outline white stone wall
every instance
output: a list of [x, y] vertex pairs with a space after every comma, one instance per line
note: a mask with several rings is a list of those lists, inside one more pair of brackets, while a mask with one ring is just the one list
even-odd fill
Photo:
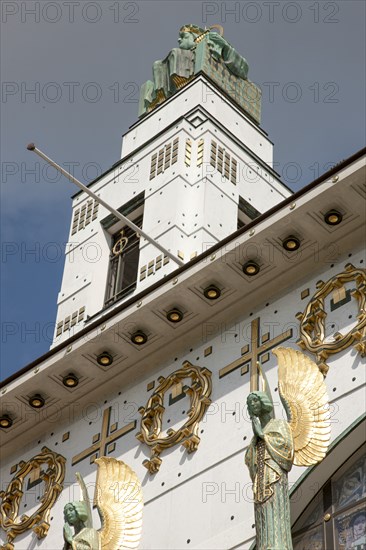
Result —
[[[151, 477], [141, 462], [150, 455], [148, 449], [135, 438], [138, 428], [116, 441], [116, 449], [111, 455], [128, 463], [137, 473], [142, 481], [145, 502], [142, 549], [249, 549], [254, 532], [253, 509], [248, 471], [244, 464], [244, 454], [251, 437], [251, 425], [246, 412], [246, 397], [249, 391], [249, 375], [240, 376], [240, 368], [220, 379], [219, 370], [239, 357], [243, 346], [250, 343], [250, 328], [252, 320], [259, 317], [263, 334], [269, 331], [271, 339], [292, 327], [294, 336], [282, 344], [299, 350], [296, 344], [299, 324], [295, 316], [298, 311], [303, 311], [315, 292], [318, 279], [325, 281], [343, 270], [346, 263], [351, 262], [357, 267], [364, 267], [362, 253], [351, 249], [347, 255], [335, 261], [326, 268], [315, 263], [312, 278], [294, 282], [293, 287], [248, 312], [244, 303], [241, 317], [217, 326], [211, 322], [202, 328], [202, 343], [177, 357], [167, 356], [165, 361], [157, 365], [153, 375], [136, 380], [128, 387], [115, 389], [113, 394], [100, 394], [99, 401], [81, 409], [76, 402], [70, 405], [69, 421], [61, 425], [50, 421], [48, 430], [40, 435], [37, 441], [25, 448], [19, 444], [12, 457], [3, 464], [1, 469], [2, 489], [11, 481], [10, 468], [21, 460], [27, 460], [39, 452], [44, 445], [66, 457], [67, 463], [64, 491], [51, 512], [52, 520], [48, 536], [39, 543], [31, 532], [18, 538], [15, 545], [16, 550], [26, 550], [36, 548], [51, 550], [62, 548], [63, 506], [69, 501], [78, 499], [79, 492], [75, 482], [75, 472], [79, 471], [91, 486], [95, 481], [95, 467], [89, 464], [88, 457], [73, 468], [71, 458], [91, 445], [93, 435], [100, 431], [103, 412], [107, 407], [112, 407], [112, 422], [118, 422], [118, 428], [140, 417], [137, 407], [145, 405], [152, 391], [147, 391], [147, 384], [161, 376], [167, 376], [182, 365], [184, 359], [212, 371], [212, 403], [199, 428], [201, 441], [197, 451], [189, 456], [181, 445], [162, 452], [161, 457], [163, 461], [159, 472]], [[331, 405], [332, 441], [365, 411], [365, 386], [364, 361], [351, 346], [341, 353], [331, 356], [327, 362], [330, 368], [326, 379]], [[338, 331], [345, 333], [357, 322], [357, 303], [353, 300], [328, 314], [328, 335]], [[163, 429], [177, 428], [185, 421], [189, 400], [186, 396], [172, 406], [166, 404]], [[276, 390], [277, 374], [275, 358], [272, 354], [264, 366], [273, 393], [277, 418], [284, 415]], [[38, 507], [39, 486], [30, 494], [26, 494], [20, 512], [29, 514]], [[303, 469], [294, 467], [289, 480], [293, 482], [303, 473]], [[301, 299], [301, 292], [309, 288], [309, 296]], [[62, 443], [62, 435], [69, 431], [69, 439]], [[205, 356], [205, 352], [210, 346], [213, 352]]]
[[[124, 135], [121, 158], [127, 156], [143, 145], [146, 141], [151, 139], [169, 126], [175, 123], [178, 118], [186, 115], [195, 109], [200, 107], [226, 128], [240, 141], [248, 147], [265, 162], [272, 165], [273, 145], [262, 130], [245, 115], [233, 102], [229, 100], [206, 80], [204, 76], [200, 76], [183, 88], [171, 98], [144, 118], [138, 123], [132, 126], [131, 130]], [[196, 115], [192, 114], [190, 118], [194, 119]]]
[[[262, 214], [288, 196], [289, 192], [269, 170], [272, 160], [272, 145], [263, 132], [232, 104], [202, 79], [198, 78], [161, 107], [139, 123], [124, 136], [122, 156], [132, 155], [126, 161], [109, 172], [91, 186], [91, 190], [117, 209], [143, 192], [145, 196], [143, 230], [186, 263], [195, 255], [199, 254], [237, 229], [239, 195]], [[97, 218], [72, 235], [72, 224], [76, 210], [80, 209], [91, 199], [82, 192], [73, 199], [73, 212], [69, 240], [66, 250], [64, 274], [58, 301], [56, 325], [81, 308], [85, 308], [84, 318], [57, 335], [57, 326], [52, 348], [84, 327], [88, 317], [92, 317], [103, 309], [108, 273], [112, 230], [104, 230], [101, 223], [110, 213], [100, 205]], [[212, 139], [237, 162], [237, 174], [235, 184], [210, 164]], [[178, 160], [151, 179], [151, 157], [179, 137]], [[139, 275], [135, 294], [178, 267], [172, 260], [159, 269], [142, 279]], [[140, 245], [139, 273], [162, 253], [142, 238]], [[190, 166], [186, 164], [186, 139], [191, 141]], [[204, 139], [203, 162], [198, 161], [198, 143]], [[197, 125], [197, 116], [202, 122]]]

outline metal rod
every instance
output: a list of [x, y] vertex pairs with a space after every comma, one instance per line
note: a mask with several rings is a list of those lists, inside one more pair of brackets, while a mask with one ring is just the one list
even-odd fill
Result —
[[83, 184], [51, 159], [41, 151], [32, 143], [27, 146], [27, 149], [34, 152], [48, 163], [51, 165], [68, 179], [76, 185], [83, 191], [108, 210], [118, 219], [122, 221], [138, 234], [143, 236], [148, 242], [157, 248], [181, 267], [185, 264], [182, 261], [148, 235], [141, 229], [126, 217], [112, 207]]

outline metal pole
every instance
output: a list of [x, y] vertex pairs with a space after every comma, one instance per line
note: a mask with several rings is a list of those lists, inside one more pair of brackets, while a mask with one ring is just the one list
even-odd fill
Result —
[[76, 185], [83, 191], [108, 210], [117, 218], [123, 222], [137, 233], [141, 235], [151, 244], [157, 248], [181, 267], [185, 264], [182, 261], [149, 236], [145, 232], [98, 196], [87, 187], [51, 159], [41, 151], [32, 143], [27, 146], [27, 149], [34, 152], [61, 173], [68, 179]]

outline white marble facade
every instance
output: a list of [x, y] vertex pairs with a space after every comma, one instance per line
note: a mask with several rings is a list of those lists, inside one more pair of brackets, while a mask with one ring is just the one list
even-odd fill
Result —
[[[142, 229], [186, 263], [195, 255], [199, 254], [237, 230], [239, 196], [243, 198], [261, 214], [291, 194], [271, 169], [273, 161], [273, 145], [263, 131], [232, 103], [200, 76], [148, 116], [134, 125], [123, 138], [122, 159], [120, 164], [113, 168], [90, 186], [91, 190], [117, 209], [144, 193], [143, 218]], [[87, 318], [99, 313], [104, 305], [112, 235], [119, 230], [123, 223], [115, 224], [106, 230], [101, 223], [110, 213], [100, 205], [95, 216], [91, 204], [88, 219], [87, 206], [92, 200], [82, 191], [74, 197], [69, 241], [66, 248], [65, 265], [61, 289], [58, 298], [57, 324], [85, 307], [81, 320], [54, 337], [53, 348], [87, 325]], [[160, 256], [161, 252], [143, 239], [140, 242], [139, 274], [135, 294], [147, 287], [175, 269], [177, 265], [171, 260], [159, 270], [154, 269], [144, 280], [140, 278], [141, 269]], [[162, 171], [151, 179], [152, 156], [177, 140], [177, 162], [163, 162]], [[224, 150], [224, 160], [221, 172], [210, 163], [212, 141]], [[75, 213], [85, 207], [84, 222], [74, 225]], [[225, 176], [225, 154], [230, 156], [229, 178]], [[187, 139], [191, 142], [189, 166], [186, 155]], [[236, 163], [235, 184], [232, 177], [232, 162]], [[199, 144], [203, 139], [202, 156], [199, 156]]]
[[[95, 478], [95, 469], [86, 458], [75, 466], [70, 465], [73, 457], [91, 445], [93, 436], [101, 430], [103, 411], [112, 406], [111, 423], [118, 422], [118, 429], [136, 419], [137, 428], [116, 441], [115, 448], [111, 455], [128, 463], [137, 473], [142, 481], [145, 503], [142, 549], [215, 548], [248, 549], [254, 533], [250, 481], [244, 462], [244, 453], [251, 436], [251, 425], [248, 419], [245, 402], [249, 389], [248, 374], [241, 376], [238, 369], [220, 379], [219, 370], [240, 356], [241, 347], [250, 343], [250, 329], [253, 319], [260, 318], [261, 334], [269, 332], [271, 339], [292, 328], [294, 334], [282, 344], [297, 349], [299, 324], [294, 315], [299, 311], [303, 311], [308, 301], [316, 291], [316, 282], [321, 278], [324, 282], [341, 271], [349, 260], [357, 267], [363, 267], [363, 253], [352, 249], [333, 266], [314, 273], [313, 277], [294, 282], [291, 288], [248, 311], [243, 303], [241, 317], [218, 326], [212, 323], [203, 328], [201, 343], [175, 357], [171, 354], [154, 367], [153, 374], [131, 381], [129, 385], [104, 394], [102, 388], [97, 399], [82, 407], [70, 400], [68, 407], [69, 421], [49, 421], [47, 429], [39, 433], [39, 439], [22, 448], [21, 440], [12, 454], [2, 464], [2, 478], [3, 487], [11, 480], [10, 467], [21, 460], [27, 460], [39, 452], [44, 445], [66, 457], [67, 461], [65, 484], [61, 497], [52, 510], [52, 520], [48, 536], [40, 542], [35, 543], [35, 535], [30, 533], [17, 539], [15, 549], [38, 548], [52, 550], [62, 547], [63, 507], [67, 502], [78, 498], [78, 488], [75, 482], [75, 471], [81, 472], [92, 489]], [[167, 376], [180, 366], [185, 359], [212, 372], [212, 403], [200, 425], [200, 444], [197, 451], [189, 456], [180, 445], [162, 453], [162, 464], [158, 474], [150, 475], [141, 463], [150, 456], [147, 447], [136, 439], [140, 419], [139, 406], [144, 405], [153, 390], [147, 391], [147, 385], [160, 376]], [[331, 403], [332, 441], [336, 438], [365, 411], [364, 367], [362, 358], [352, 347], [328, 359], [329, 371], [326, 381]], [[329, 313], [329, 333], [337, 331], [346, 332], [357, 322], [357, 303], [353, 300]], [[164, 429], [171, 427], [177, 429], [185, 420], [190, 398], [185, 396], [174, 404], [165, 403]], [[276, 358], [271, 354], [264, 366], [273, 392], [277, 417], [284, 414], [275, 390], [277, 386]], [[26, 493], [21, 512], [29, 514], [38, 506], [37, 498], [41, 493], [42, 483]], [[302, 473], [302, 468], [293, 467], [289, 481], [294, 482]], [[309, 296], [301, 300], [301, 293], [309, 288]], [[70, 437], [63, 442], [63, 434], [68, 432]]]
[[[220, 371], [241, 356], [242, 347], [251, 347], [252, 321], [259, 319], [261, 343], [284, 335], [282, 345], [298, 349], [299, 322], [295, 315], [303, 310], [317, 290], [317, 281], [326, 281], [344, 270], [349, 261], [357, 268], [364, 268], [364, 256], [360, 246], [362, 219], [362, 160], [356, 159], [291, 203], [289, 191], [272, 171], [272, 145], [264, 133], [201, 75], [132, 128], [124, 136], [121, 162], [91, 185], [91, 189], [118, 209], [144, 192], [143, 229], [186, 263], [237, 230], [239, 197], [261, 214], [278, 204], [278, 209], [243, 233], [173, 277], [171, 273], [177, 268], [172, 260], [142, 279], [140, 271], [161, 253], [141, 239], [137, 286], [133, 293], [111, 307], [116, 315], [102, 317], [112, 235], [121, 225], [102, 226], [110, 214], [102, 207], [96, 208], [82, 192], [73, 198], [73, 212], [62, 287], [58, 297], [57, 323], [69, 317], [69, 326], [54, 338], [53, 353], [9, 383], [2, 397], [4, 411], [13, 411], [14, 425], [4, 436], [1, 482], [3, 491], [8, 486], [20, 461], [32, 459], [44, 446], [66, 457], [66, 474], [63, 492], [51, 511], [51, 524], [48, 535], [39, 541], [31, 531], [15, 539], [15, 550], [55, 550], [63, 547], [63, 505], [80, 497], [74, 472], [82, 473], [92, 494], [97, 472], [89, 456], [73, 465], [73, 458], [92, 445], [93, 437], [101, 431], [103, 415], [111, 407], [109, 427], [117, 423], [111, 433], [134, 421], [136, 427], [99, 452], [123, 460], [135, 470], [142, 482], [145, 506], [141, 548], [154, 550], [207, 549], [249, 550], [255, 533], [249, 474], [244, 464], [244, 454], [251, 437], [251, 426], [246, 409], [246, 398], [249, 392], [249, 373], [241, 375], [240, 368], [220, 377]], [[181, 444], [162, 452], [160, 471], [152, 476], [142, 464], [150, 455], [149, 449], [136, 439], [141, 416], [137, 409], [146, 404], [160, 376], [168, 376], [187, 360], [212, 372], [212, 402], [199, 426], [200, 443], [196, 452], [189, 455]], [[347, 430], [365, 411], [365, 386], [364, 359], [352, 346], [328, 358], [329, 372], [326, 379], [331, 405], [332, 442]], [[347, 332], [358, 322], [357, 302], [353, 296], [332, 309], [329, 296], [326, 301], [326, 337]], [[186, 394], [169, 404], [169, 394], [165, 395], [163, 429], [177, 429], [185, 423], [190, 401]], [[260, 356], [274, 396], [277, 417], [284, 414], [278, 398], [275, 356]], [[39, 507], [43, 484], [36, 484], [23, 495], [19, 513], [30, 515]], [[300, 236], [301, 252], [295, 256], [284, 254], [280, 241], [290, 233]], [[344, 222], [334, 229], [324, 225], [324, 212], [337, 206], [343, 212]], [[159, 151], [179, 138], [176, 162], [159, 162]], [[149, 336], [148, 343], [140, 348], [132, 345], [129, 337], [133, 328], [144, 328]], [[37, 391], [46, 395], [46, 407], [36, 412], [27, 405], [28, 396]], [[165, 311], [175, 305], [184, 311], [184, 321], [175, 327], [166, 320]], [[257, 259], [261, 268], [257, 278], [243, 276], [242, 266], [246, 259]], [[223, 291], [218, 302], [207, 303], [201, 292], [211, 282]], [[81, 378], [75, 393], [62, 385], [62, 376], [72, 370]], [[116, 360], [108, 370], [97, 365], [95, 357], [104, 350], [110, 350]], [[212, 164], [212, 141], [222, 148], [223, 167]], [[292, 484], [303, 474], [303, 469], [294, 467], [289, 478]], [[230, 155], [230, 164], [225, 175], [225, 155]], [[346, 284], [346, 291], [355, 288], [352, 281]], [[151, 157], [158, 155], [155, 168]], [[232, 174], [235, 159], [236, 177]]]

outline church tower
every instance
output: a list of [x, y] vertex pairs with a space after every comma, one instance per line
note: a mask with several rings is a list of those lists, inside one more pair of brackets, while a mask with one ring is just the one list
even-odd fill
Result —
[[[193, 25], [185, 25], [180, 31], [178, 44], [165, 59], [153, 64], [153, 80], [142, 85], [138, 120], [123, 137], [121, 160], [88, 186], [91, 190], [143, 229], [152, 239], [161, 244], [183, 263], [188, 262], [252, 221], [291, 194], [273, 170], [273, 144], [260, 126], [261, 106], [261, 93], [258, 87], [248, 79], [248, 63], [218, 32], [205, 30]], [[82, 191], [73, 196], [73, 211], [62, 286], [58, 298], [57, 324], [53, 346], [58, 345], [114, 306], [150, 286], [177, 267], [174, 261], [121, 222]]]

